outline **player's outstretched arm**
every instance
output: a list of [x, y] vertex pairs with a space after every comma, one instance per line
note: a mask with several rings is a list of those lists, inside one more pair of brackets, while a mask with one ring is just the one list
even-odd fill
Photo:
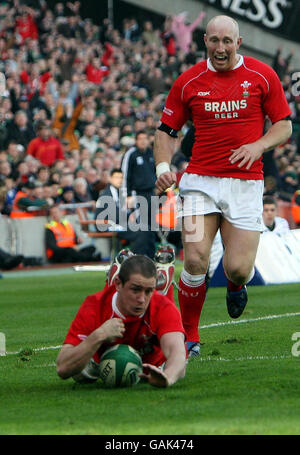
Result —
[[140, 376], [147, 380], [152, 386], [161, 387], [166, 387], [170, 386], [185, 376], [186, 360], [186, 352], [184, 342], [184, 335], [180, 332], [172, 332], [162, 335], [160, 342], [162, 350], [166, 358], [165, 366], [162, 370], [152, 365], [144, 364], [144, 373]]
[[80, 344], [76, 346], [69, 344], [65, 344], [62, 348], [57, 359], [57, 374], [64, 380], [79, 374], [85, 367], [96, 352], [104, 342], [110, 342], [115, 339], [123, 336], [125, 329], [123, 321], [118, 318], [112, 318], [107, 321], [85, 338]]
[[142, 378], [146, 379], [150, 385], [157, 387], [164, 388], [168, 387], [170, 385], [168, 381], [168, 379], [163, 371], [159, 368], [153, 365], [149, 364], [143, 364], [143, 372], [139, 376]]

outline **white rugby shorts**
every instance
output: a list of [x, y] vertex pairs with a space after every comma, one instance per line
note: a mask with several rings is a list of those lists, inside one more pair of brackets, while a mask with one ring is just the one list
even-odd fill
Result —
[[235, 227], [241, 229], [262, 232], [263, 222], [262, 218], [263, 206], [263, 200], [264, 180], [252, 180], [206, 176], [196, 174], [184, 173], [179, 184], [179, 194], [177, 206], [178, 217], [219, 213]]

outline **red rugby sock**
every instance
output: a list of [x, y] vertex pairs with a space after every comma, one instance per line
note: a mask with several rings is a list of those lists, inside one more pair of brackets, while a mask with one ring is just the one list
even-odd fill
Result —
[[198, 342], [200, 341], [199, 334], [199, 322], [202, 309], [205, 300], [206, 294], [206, 287], [204, 282], [199, 286], [190, 286], [184, 283], [180, 277], [179, 284], [178, 297], [182, 318], [184, 328], [186, 332], [187, 337], [187, 341], [193, 341]]
[[229, 291], [236, 292], [240, 291], [243, 287], [243, 285], [237, 285], [232, 282], [229, 280], [227, 280], [227, 287]]

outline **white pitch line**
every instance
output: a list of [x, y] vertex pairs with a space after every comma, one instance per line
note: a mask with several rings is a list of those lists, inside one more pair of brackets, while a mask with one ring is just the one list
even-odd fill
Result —
[[[233, 358], [232, 359], [220, 357], [215, 357], [211, 356], [206, 358], [196, 358], [191, 361], [192, 362], [241, 362], [245, 361], [274, 360], [291, 359], [291, 354], [290, 356], [286, 355], [283, 355], [279, 356], [252, 356]], [[41, 365], [34, 365], [30, 367], [34, 368], [52, 368], [56, 367], [56, 362], [52, 362], [47, 364]]]
[[[279, 319], [277, 318], [289, 317], [300, 316], [300, 312], [295, 312], [297, 313], [290, 313], [275, 315], [266, 316], [262, 317], [249, 319], [228, 321], [216, 323], [214, 323], [207, 325], [200, 326], [200, 329], [204, 329], [218, 327], [228, 325], [247, 323], [251, 322], [255, 322], [264, 320]], [[59, 349], [63, 346], [59, 345], [57, 346], [52, 346], [37, 348], [35, 348], [31, 349], [35, 352], [39, 352], [42, 351]], [[19, 354], [20, 351], [12, 352], [6, 352], [6, 355], [14, 355]], [[213, 359], [211, 360], [215, 360], [217, 359]]]
[[275, 315], [273, 315], [261, 317], [249, 319], [236, 320], [232, 320], [228, 321], [209, 324], [207, 325], [203, 325], [198, 328], [202, 329], [211, 328], [228, 325], [241, 324], [245, 323], [254, 322], [265, 320], [276, 319], [280, 318], [289, 317], [300, 316], [300, 312], [295, 312], [297, 313], [290, 313]]
[[197, 358], [194, 360], [204, 362], [212, 361], [216, 361], [231, 362], [238, 361], [267, 360], [272, 360], [287, 359], [291, 358], [291, 354], [290, 356], [286, 355], [282, 355], [280, 356], [253, 356], [234, 358], [230, 359], [219, 357], [215, 357], [211, 356], [207, 358]]
[[[59, 349], [63, 346], [59, 345], [57, 346], [52, 346], [37, 348], [33, 348], [32, 351], [37, 352], [49, 350], [52, 350]], [[22, 350], [21, 348], [19, 351], [11, 352], [6, 352], [6, 355], [16, 355], [23, 351]]]

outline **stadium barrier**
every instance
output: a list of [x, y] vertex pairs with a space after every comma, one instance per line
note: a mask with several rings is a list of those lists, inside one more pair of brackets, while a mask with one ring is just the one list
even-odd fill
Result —
[[[255, 275], [248, 285], [265, 285], [291, 283], [300, 283], [300, 229], [294, 229], [285, 234], [278, 234], [271, 232], [264, 232], [261, 236], [255, 263]], [[227, 282], [224, 271], [221, 257], [210, 281], [210, 287], [215, 287], [226, 286]]]
[[[44, 263], [48, 263], [45, 250], [45, 226], [49, 221], [48, 217], [44, 216], [37, 216], [30, 218], [11, 219], [11, 218], [2, 216], [0, 219], [0, 247], [10, 254], [21, 254], [27, 257], [35, 257], [42, 258]], [[98, 238], [91, 238], [83, 231], [79, 220], [77, 214], [65, 216], [73, 225], [77, 235], [83, 238], [84, 242], [81, 246], [85, 246], [93, 244], [101, 254], [103, 260], [110, 260], [112, 248], [112, 243], [111, 238], [100, 237]]]

